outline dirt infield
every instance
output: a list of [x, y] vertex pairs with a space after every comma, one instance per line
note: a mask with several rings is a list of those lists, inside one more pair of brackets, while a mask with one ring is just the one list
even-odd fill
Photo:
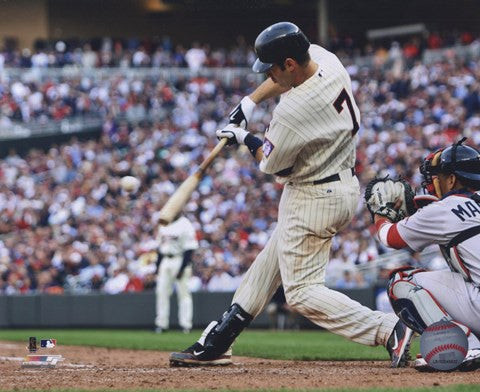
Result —
[[40, 354], [62, 354], [66, 359], [55, 369], [34, 370], [30, 369], [21, 369], [21, 357], [26, 355], [25, 344], [6, 342], [0, 342], [0, 390], [81, 389], [220, 389], [292, 388], [290, 389], [348, 387], [352, 388], [369, 387], [416, 387], [455, 384], [474, 384], [479, 382], [480, 371], [465, 373], [461, 372], [445, 373], [420, 373], [412, 369], [390, 369], [387, 362], [377, 361], [354, 362], [306, 361], [282, 361], [240, 357], [235, 357], [233, 366], [218, 368], [169, 368], [168, 363], [168, 353], [152, 351], [140, 351], [87, 347], [65, 346], [50, 351], [43, 350]]

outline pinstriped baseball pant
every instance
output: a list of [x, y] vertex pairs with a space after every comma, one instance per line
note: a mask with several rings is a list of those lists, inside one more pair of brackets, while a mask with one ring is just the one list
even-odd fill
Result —
[[156, 295], [156, 312], [155, 325], [163, 329], [169, 329], [170, 309], [170, 299], [175, 283], [178, 303], [178, 317], [180, 326], [184, 329], [192, 329], [193, 308], [192, 295], [188, 287], [188, 282], [192, 274], [192, 265], [186, 267], [180, 279], [176, 278], [183, 261], [182, 257], [176, 257], [174, 258], [164, 258], [160, 264], [159, 271], [157, 278]]
[[350, 222], [358, 205], [359, 187], [357, 178], [344, 171], [341, 175], [341, 181], [317, 185], [286, 185], [280, 202], [278, 223], [270, 239], [247, 272], [232, 301], [239, 304], [245, 311], [255, 317], [263, 310], [280, 284], [283, 283], [286, 299], [290, 306], [316, 324], [353, 341], [367, 345], [385, 345], [398, 319], [395, 315], [371, 310], [341, 293], [325, 287], [325, 270], [328, 260], [333, 236]]

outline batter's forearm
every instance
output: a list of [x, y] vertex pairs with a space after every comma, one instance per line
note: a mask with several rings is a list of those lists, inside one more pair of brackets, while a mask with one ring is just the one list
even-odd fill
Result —
[[244, 140], [244, 144], [246, 145], [250, 152], [257, 162], [261, 161], [263, 157], [263, 152], [262, 148], [263, 142], [258, 138], [250, 133], [248, 133], [245, 138]]
[[269, 77], [257, 87], [254, 92], [253, 92], [248, 96], [257, 104], [258, 104], [270, 98], [274, 98], [287, 91], [290, 90], [290, 87], [283, 87], [273, 82]]
[[261, 147], [257, 149], [255, 153], [255, 157], [254, 155], [255, 160], [259, 163], [262, 161], [263, 156], [263, 152]]

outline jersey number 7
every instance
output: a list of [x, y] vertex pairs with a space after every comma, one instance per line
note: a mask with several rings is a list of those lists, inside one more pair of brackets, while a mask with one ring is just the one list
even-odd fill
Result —
[[333, 104], [338, 113], [341, 113], [344, 108], [342, 104], [346, 101], [348, 109], [352, 118], [353, 125], [352, 134], [353, 137], [356, 134], [359, 129], [359, 125], [353, 108], [352, 101], [349, 95], [345, 89], [342, 89], [341, 93], [339, 95]]

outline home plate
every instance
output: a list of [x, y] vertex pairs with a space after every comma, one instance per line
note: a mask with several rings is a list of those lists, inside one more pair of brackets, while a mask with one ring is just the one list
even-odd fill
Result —
[[24, 361], [25, 358], [23, 357], [10, 357], [0, 356], [0, 361]]
[[[26, 365], [23, 363], [27, 362], [25, 357], [14, 357], [0, 356], [0, 361], [22, 362], [22, 368], [40, 368], [38, 367], [51, 368], [55, 366], [50, 366], [43, 364], [43, 365], [36, 363], [41, 361], [36, 361], [30, 360], [30, 365]], [[62, 363], [60, 367], [62, 368], [79, 369], [90, 369], [95, 367], [94, 365], [66, 363]], [[64, 358], [60, 359], [64, 361]], [[34, 356], [37, 357], [39, 356]]]

